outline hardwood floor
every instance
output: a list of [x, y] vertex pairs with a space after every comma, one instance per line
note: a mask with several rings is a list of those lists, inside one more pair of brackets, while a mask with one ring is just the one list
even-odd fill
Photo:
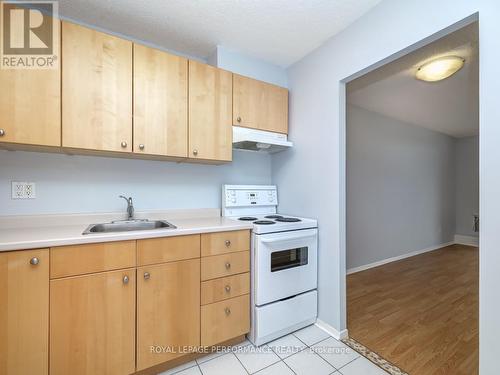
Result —
[[412, 375], [478, 375], [479, 351], [478, 316], [479, 304], [479, 253], [477, 248], [459, 245], [453, 245], [441, 249], [353, 274], [347, 277], [348, 328], [350, 336]]

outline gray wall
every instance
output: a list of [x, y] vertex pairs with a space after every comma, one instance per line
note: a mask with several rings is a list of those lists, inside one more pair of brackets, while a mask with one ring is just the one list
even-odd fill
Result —
[[472, 229], [473, 220], [472, 216], [479, 213], [479, 136], [459, 139], [456, 142], [456, 221], [455, 225], [456, 229], [456, 234], [477, 237], [479, 233], [475, 233]]
[[[123, 200], [117, 198], [118, 194], [132, 195], [136, 210], [190, 208], [220, 208], [221, 198], [221, 185], [225, 183], [234, 184], [269, 184], [271, 180], [271, 164], [269, 155], [240, 152], [233, 152], [233, 163], [218, 166], [210, 165], [84, 156], [72, 156], [59, 154], [0, 151], [0, 215], [94, 212], [115, 212], [125, 209]], [[36, 200], [11, 200], [11, 181], [36, 181]]]
[[347, 270], [453, 241], [455, 230], [455, 139], [449, 136], [391, 118], [354, 106], [348, 106], [347, 118], [347, 252], [346, 256]]
[[296, 144], [293, 149], [273, 156], [273, 181], [280, 186], [280, 205], [282, 210], [317, 217], [319, 221], [319, 261], [318, 278], [319, 300], [319, 318], [339, 331], [346, 329], [345, 282], [345, 173], [345, 126], [344, 122], [345, 90], [343, 83], [347, 79], [352, 79], [441, 37], [463, 25], [462, 20], [480, 18], [479, 44], [480, 48], [480, 182], [481, 245], [480, 269], [480, 375], [494, 375], [498, 374], [498, 338], [500, 334], [500, 302], [498, 296], [500, 253], [498, 249], [500, 234], [498, 228], [500, 208], [500, 169], [497, 164], [500, 157], [500, 107], [498, 103], [498, 89], [500, 82], [497, 63], [500, 59], [498, 40], [500, 33], [500, 2], [492, 0], [404, 0], [384, 0], [340, 33], [331, 38], [320, 47], [289, 68], [288, 83], [291, 90], [290, 101], [290, 138]]

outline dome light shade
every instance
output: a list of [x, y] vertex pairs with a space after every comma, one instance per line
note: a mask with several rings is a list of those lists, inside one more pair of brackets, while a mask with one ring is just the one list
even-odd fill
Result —
[[462, 57], [456, 56], [444, 56], [428, 62], [419, 67], [416, 73], [416, 78], [423, 81], [432, 82], [439, 81], [449, 77], [455, 73], [463, 67], [465, 61]]

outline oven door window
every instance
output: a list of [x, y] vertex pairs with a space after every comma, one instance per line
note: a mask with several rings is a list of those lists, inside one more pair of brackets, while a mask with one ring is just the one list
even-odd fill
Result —
[[279, 251], [271, 253], [271, 272], [274, 272], [292, 268], [302, 266], [308, 264], [308, 247], [301, 247], [292, 249]]

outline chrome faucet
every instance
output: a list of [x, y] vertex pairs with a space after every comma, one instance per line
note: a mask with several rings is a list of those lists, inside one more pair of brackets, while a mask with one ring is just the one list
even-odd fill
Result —
[[132, 220], [134, 215], [134, 209], [132, 197], [128, 197], [121, 195], [118, 197], [125, 199], [127, 202], [127, 208], [128, 220]]

